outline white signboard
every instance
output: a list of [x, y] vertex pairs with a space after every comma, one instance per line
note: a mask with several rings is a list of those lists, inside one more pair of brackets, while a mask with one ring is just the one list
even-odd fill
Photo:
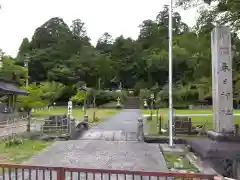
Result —
[[72, 101], [69, 101], [68, 104], [68, 116], [72, 117]]

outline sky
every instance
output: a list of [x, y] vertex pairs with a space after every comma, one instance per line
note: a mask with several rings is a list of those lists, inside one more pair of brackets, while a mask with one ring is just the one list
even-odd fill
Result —
[[[17, 54], [18, 50], [23, 38], [27, 37], [31, 40], [33, 34], [36, 28], [40, 26], [52, 17], [61, 17], [69, 26], [73, 19], [80, 19], [85, 22], [88, 35], [91, 39], [94, 45], [104, 32], [107, 32], [111, 34], [113, 38], [123, 35], [125, 37], [131, 37], [136, 39], [139, 33], [139, 26], [143, 20], [150, 19], [155, 19], [158, 12], [162, 10], [164, 4], [168, 4], [168, 0], [93, 0], [0, 0], [0, 4], [2, 8], [0, 11], [0, 48], [8, 55], [15, 57]], [[186, 11], [178, 9], [184, 22], [191, 26], [195, 24], [197, 17], [197, 10], [193, 9]]]

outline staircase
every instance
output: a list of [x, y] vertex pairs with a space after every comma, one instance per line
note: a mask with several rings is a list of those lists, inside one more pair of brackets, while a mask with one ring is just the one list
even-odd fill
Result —
[[140, 109], [140, 98], [138, 97], [127, 97], [124, 102], [124, 109]]

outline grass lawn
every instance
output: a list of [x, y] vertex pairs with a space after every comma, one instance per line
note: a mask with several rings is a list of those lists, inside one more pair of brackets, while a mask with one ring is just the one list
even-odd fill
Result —
[[[196, 110], [192, 109], [182, 109], [178, 110], [174, 110], [174, 113], [177, 114], [211, 114], [213, 113], [212, 109], [200, 109], [198, 110], [194, 109]], [[160, 109], [159, 112], [161, 114], [167, 115], [169, 110], [167, 109], [169, 108], [163, 108], [165, 109]], [[149, 109], [143, 109], [141, 110], [142, 114], [150, 114], [151, 112], [151, 110]], [[239, 113], [240, 115], [240, 110], [234, 110], [234, 113]], [[158, 110], [153, 110], [153, 111], [156, 115], [156, 111]]]
[[[54, 107], [54, 109], [48, 110], [40, 110], [36, 112], [36, 111], [32, 113], [33, 118], [34, 117], [37, 117], [46, 118], [52, 115], [62, 115], [67, 114], [67, 107]], [[98, 121], [103, 121], [105, 118], [113, 116], [115, 114], [121, 110], [115, 109], [98, 109], [96, 108], [95, 110], [96, 114], [95, 116], [100, 120]], [[84, 114], [82, 108], [73, 108], [72, 112], [74, 117], [78, 120], [83, 120]], [[89, 122], [91, 123], [93, 119], [93, 114], [94, 110], [92, 107], [91, 109], [87, 109], [87, 111], [86, 111], [89, 118]]]
[[4, 142], [0, 142], [0, 164], [5, 163], [13, 163], [18, 164], [23, 162], [29, 159], [36, 154], [44, 149], [52, 143], [51, 141], [30, 140], [29, 140], [25, 140], [24, 139], [23, 144], [10, 147], [5, 147], [5, 143]]
[[[201, 125], [205, 123], [207, 120], [206, 128], [210, 130], [211, 128], [212, 130], [214, 126], [213, 123], [213, 117], [211, 116], [191, 116], [191, 114], [212, 114], [212, 110], [211, 109], [195, 110], [191, 110], [185, 109], [187, 110], [175, 110], [174, 114], [188, 114], [188, 118], [189, 116], [192, 120], [193, 127], [194, 126]], [[148, 120], [147, 122], [148, 127], [148, 131], [149, 135], [158, 135], [158, 121], [156, 116], [152, 118], [154, 119], [152, 120]], [[168, 109], [160, 109], [159, 112], [163, 118], [162, 123], [162, 127], [163, 129], [165, 124], [168, 125]], [[234, 123], [236, 124], [240, 124], [240, 116], [234, 116]], [[142, 114], [150, 114], [151, 111], [149, 110], [142, 110]], [[240, 115], [240, 110], [234, 110], [234, 113], [239, 113]], [[152, 113], [156, 115], [157, 111], [155, 109]]]
[[173, 164], [177, 163], [181, 164], [183, 166], [182, 170], [183, 169], [189, 172], [191, 171], [192, 172], [198, 172], [198, 169], [187, 160], [184, 156], [177, 153], [173, 153], [165, 152], [163, 154], [166, 162], [167, 164], [168, 169], [174, 169], [175, 167], [175, 165]]

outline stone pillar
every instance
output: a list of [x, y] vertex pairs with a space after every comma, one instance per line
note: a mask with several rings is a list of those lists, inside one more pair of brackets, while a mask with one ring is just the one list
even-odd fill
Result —
[[139, 119], [138, 117], [138, 121], [137, 134], [137, 140], [139, 141], [143, 141], [144, 139], [143, 124], [143, 120], [141, 116]]
[[213, 107], [213, 111], [214, 127], [216, 132], [221, 133], [234, 132], [233, 119], [233, 103], [232, 80], [232, 63], [231, 40], [231, 35], [229, 27], [222, 26], [214, 28], [211, 35], [212, 37], [211, 48], [212, 46], [212, 89]]
[[75, 138], [76, 130], [76, 126], [75, 119], [70, 119], [70, 138], [73, 139]]
[[88, 115], [84, 115], [84, 122], [87, 122], [88, 124]]

